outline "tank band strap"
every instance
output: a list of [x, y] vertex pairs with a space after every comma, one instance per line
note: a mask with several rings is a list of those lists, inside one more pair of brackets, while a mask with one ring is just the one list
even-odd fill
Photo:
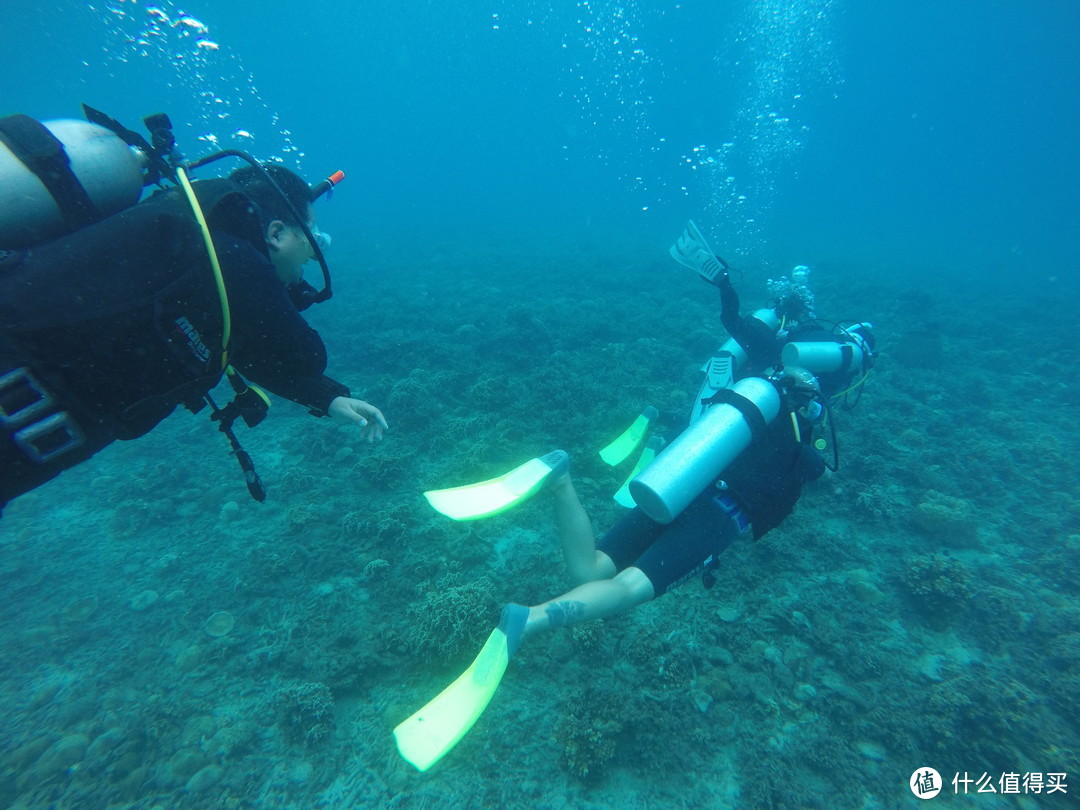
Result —
[[745, 420], [751, 431], [751, 442], [755, 441], [766, 433], [768, 425], [760, 410], [754, 402], [730, 389], [725, 388], [718, 391], [706, 401], [709, 405], [726, 404], [738, 410]]
[[841, 358], [842, 360], [840, 369], [845, 370], [852, 366], [854, 357], [853, 346], [849, 343], [840, 343]]
[[70, 160], [62, 142], [58, 139], [40, 122], [22, 113], [0, 118], [0, 140], [43, 184], [55, 201], [65, 221], [72, 230], [86, 226], [100, 218], [96, 208], [86, 191], [71, 169]]

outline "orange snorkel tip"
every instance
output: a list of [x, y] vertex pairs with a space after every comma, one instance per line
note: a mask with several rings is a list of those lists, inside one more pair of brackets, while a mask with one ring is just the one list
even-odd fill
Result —
[[313, 202], [323, 195], [328, 193], [339, 183], [345, 178], [345, 174], [341, 169], [333, 173], [312, 187], [311, 192], [311, 201]]

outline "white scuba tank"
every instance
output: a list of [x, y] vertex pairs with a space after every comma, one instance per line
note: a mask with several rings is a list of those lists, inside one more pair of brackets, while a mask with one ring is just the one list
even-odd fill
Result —
[[[75, 118], [41, 122], [62, 144], [70, 162], [71, 171], [85, 190], [102, 219], [135, 204], [139, 200], [143, 186], [144, 157], [110, 130]], [[0, 142], [0, 248], [21, 248], [41, 243], [71, 230], [58, 205], [42, 181], [4, 143]]]
[[[720, 403], [709, 407], [701, 417], [691, 424], [644, 470], [630, 482], [629, 489], [634, 501], [650, 519], [662, 524], [668, 524], [692, 502], [704, 489], [712, 484], [740, 453], [750, 445], [753, 434], [744, 414], [732, 404]], [[778, 391], [769, 381], [759, 377], [747, 377], [733, 384], [730, 389], [759, 411], [766, 424], [771, 423], [778, 415], [781, 403]]]
[[861, 323], [844, 329], [844, 338], [828, 341], [795, 341], [787, 344], [782, 348], [781, 361], [786, 366], [799, 366], [817, 374], [858, 369], [863, 367], [868, 357], [872, 355], [871, 345], [863, 331], [868, 333], [873, 325], [866, 323]]
[[[722, 389], [731, 387], [737, 372], [747, 358], [746, 352], [734, 338], [729, 338], [715, 355], [710, 358], [701, 369], [705, 376], [693, 405], [690, 417], [691, 422], [697, 421], [704, 411], [704, 402]], [[753, 317], [774, 331], [779, 329], [780, 319], [775, 310], [770, 308], [763, 308], [753, 312]]]

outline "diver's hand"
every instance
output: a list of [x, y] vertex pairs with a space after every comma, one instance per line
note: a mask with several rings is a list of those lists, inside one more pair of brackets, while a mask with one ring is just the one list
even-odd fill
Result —
[[327, 411], [331, 417], [336, 418], [359, 425], [362, 429], [362, 433], [367, 439], [370, 444], [379, 441], [383, 438], [384, 431], [388, 429], [387, 423], [381, 411], [374, 406], [364, 401], [345, 397], [336, 397], [330, 404]]

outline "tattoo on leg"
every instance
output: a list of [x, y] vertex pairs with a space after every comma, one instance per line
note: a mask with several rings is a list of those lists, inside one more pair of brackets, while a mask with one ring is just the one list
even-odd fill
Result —
[[554, 603], [546, 608], [545, 612], [551, 627], [558, 627], [568, 625], [580, 620], [585, 611], [585, 607], [584, 603], [577, 601], [565, 601]]

